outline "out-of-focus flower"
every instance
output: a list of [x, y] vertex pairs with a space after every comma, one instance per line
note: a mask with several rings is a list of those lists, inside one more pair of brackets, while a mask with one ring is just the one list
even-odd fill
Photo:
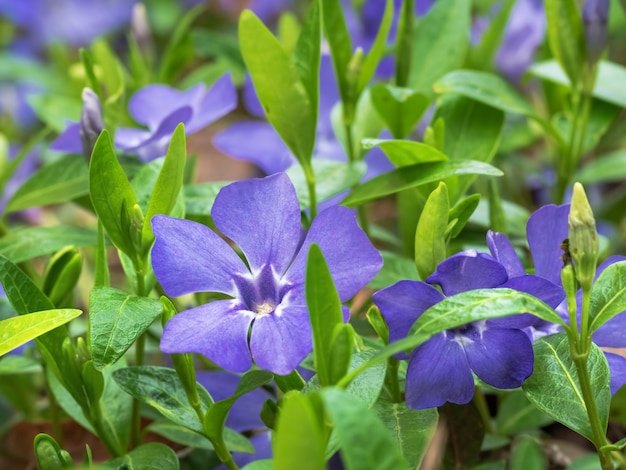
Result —
[[[140, 124], [144, 125], [149, 129], [129, 128], [118, 128], [115, 135], [115, 147], [127, 153], [136, 155], [145, 162], [165, 155], [171, 136], [177, 125], [181, 122], [185, 124], [185, 133], [189, 135], [199, 131], [226, 114], [236, 107], [236, 91], [229, 74], [225, 74], [208, 89], [202, 83], [184, 91], [180, 91], [165, 85], [158, 84], [146, 86], [135, 93], [129, 103], [130, 114]], [[49, 148], [68, 153], [80, 153], [83, 149], [79, 133], [79, 124], [75, 123], [69, 126]]]
[[587, 49], [587, 60], [592, 63], [598, 62], [597, 61], [607, 45], [608, 39], [607, 25], [608, 21], [609, 5], [609, 0], [586, 0], [583, 5], [582, 16], [581, 14], [584, 29]]
[[104, 127], [102, 108], [100, 101], [96, 93], [92, 90], [88, 88], [84, 88], [82, 94], [83, 107], [79, 124], [79, 133], [81, 140], [84, 155], [89, 159], [93, 149], [98, 138]]
[[285, 174], [281, 173], [264, 178], [237, 182], [223, 188], [217, 196], [212, 209], [213, 222], [219, 231], [238, 245], [246, 259], [246, 264], [225, 241], [204, 225], [160, 215], [151, 219], [156, 241], [152, 251], [152, 263], [156, 277], [169, 296], [177, 296], [194, 292], [217, 292], [228, 295], [232, 299], [215, 301], [177, 314], [166, 324], [161, 341], [161, 349], [167, 353], [184, 353], [191, 352], [203, 354], [225, 369], [241, 373], [251, 367], [253, 361], [261, 368], [283, 375], [292, 372], [311, 350], [311, 330], [304, 290], [304, 278], [308, 249], [312, 243], [317, 243], [324, 254], [341, 300], [346, 301], [372, 279], [381, 266], [382, 259], [367, 237], [357, 225], [352, 211], [344, 207], [334, 206], [322, 211], [314, 220], [305, 238], [301, 243], [300, 208], [293, 185]]

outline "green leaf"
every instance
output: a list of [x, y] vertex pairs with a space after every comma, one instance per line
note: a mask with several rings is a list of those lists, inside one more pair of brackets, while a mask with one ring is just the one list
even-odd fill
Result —
[[54, 470], [71, 469], [75, 468], [71, 456], [59, 446], [57, 442], [50, 436], [46, 434], [38, 434], [34, 440], [34, 450], [38, 468], [41, 470]]
[[317, 244], [312, 244], [308, 252], [305, 287], [306, 297], [313, 337], [313, 351], [315, 368], [322, 386], [332, 385], [330, 370], [332, 361], [331, 350], [333, 339], [333, 332], [336, 325], [342, 325], [344, 322], [341, 302], [326, 262], [321, 250]]
[[590, 324], [589, 328], [591, 332], [595, 331], [612, 318], [626, 310], [626, 261], [621, 261], [610, 265], [606, 268], [594, 282], [591, 290], [589, 310], [590, 318]]
[[437, 182], [447, 177], [457, 175], [474, 174], [494, 176], [501, 176], [502, 172], [489, 164], [469, 160], [467, 161], [449, 161], [429, 163], [424, 163], [403, 167], [378, 176], [356, 187], [341, 204], [351, 207], [357, 206], [366, 202], [399, 192], [405, 189], [416, 187], [424, 184]]
[[373, 78], [379, 63], [384, 54], [390, 29], [394, 15], [394, 4], [392, 0], [386, 0], [385, 9], [383, 15], [377, 34], [368, 54], [362, 64], [357, 80], [355, 94], [358, 97]]
[[154, 240], [150, 221], [154, 215], [159, 214], [169, 215], [176, 204], [180, 192], [183, 184], [184, 171], [186, 159], [186, 144], [184, 124], [180, 123], [176, 128], [172, 135], [165, 159], [152, 193], [150, 199], [145, 216], [145, 221], [142, 231], [142, 246], [145, 251], [149, 250]]
[[[163, 367], [151, 366], [137, 366], [116, 370], [112, 376], [122, 389], [135, 398], [147, 403], [173, 422], [179, 424], [199, 433], [204, 433], [203, 428], [196, 413], [189, 404], [185, 390], [177, 375], [175, 370]], [[208, 409], [213, 402], [209, 394], [202, 386], [198, 384], [198, 389], [204, 410]]]
[[0, 255], [5, 257], [16, 263], [26, 261], [36, 257], [53, 253], [69, 245], [80, 247], [97, 246], [97, 235], [93, 231], [76, 227], [59, 225], [52, 227], [30, 227], [13, 231], [9, 234], [0, 240]]
[[370, 88], [372, 102], [379, 115], [396, 139], [402, 139], [407, 137], [415, 127], [420, 118], [428, 107], [429, 101], [426, 96], [411, 89], [397, 87], [389, 84], [377, 83]]
[[319, 0], [313, 0], [310, 6], [301, 29], [293, 54], [293, 61], [298, 71], [301, 80], [307, 92], [312, 116], [317, 121], [318, 113], [319, 91], [319, 76], [321, 45], [321, 21]]
[[398, 16], [397, 30], [395, 42], [395, 80], [397, 86], [405, 87], [407, 83], [410, 70], [412, 54], [414, 22], [416, 21], [414, 11], [414, 0], [403, 0], [401, 6]]
[[626, 177], [626, 149], [620, 149], [598, 158], [592, 161], [576, 173], [575, 180], [583, 184], [590, 184], [602, 182], [622, 182]]
[[[151, 432], [159, 435], [171, 441], [187, 446], [209, 450], [215, 449], [208, 438], [204, 435], [196, 432], [165, 419], [161, 419], [151, 423], [146, 429], [146, 432]], [[247, 438], [229, 428], [224, 428], [224, 439], [227, 449], [232, 452], [254, 453], [254, 447]]]
[[23, 355], [8, 355], [0, 360], [0, 376], [5, 375], [13, 376], [16, 375], [26, 375], [41, 372], [42, 368], [39, 361]]
[[115, 363], [135, 342], [147, 329], [161, 313], [162, 307], [159, 300], [131, 295], [119, 290], [108, 287], [96, 287], [90, 292], [89, 329], [90, 347], [94, 364], [97, 370], [101, 370]]
[[[367, 167], [364, 162], [340, 162], [318, 158], [312, 159], [312, 166], [316, 182], [315, 189], [318, 203], [329, 199], [352, 187], [360, 181], [366, 172]], [[292, 181], [296, 190], [301, 209], [303, 210], [309, 208], [309, 194], [305, 176], [301, 165], [292, 165], [286, 172]]]
[[107, 259], [108, 259], [104, 229], [101, 223], [98, 221], [98, 241], [95, 258], [95, 274], [94, 285], [95, 287], [104, 286], [110, 286], [110, 274]]
[[322, 416], [321, 404], [318, 396], [314, 394], [304, 395], [296, 392], [292, 395], [286, 395], [279, 416], [273, 445], [274, 461], [274, 470], [322, 470], [326, 468], [325, 461], [325, 444]]
[[446, 258], [446, 251], [447, 245], [445, 236], [448, 223], [449, 202], [448, 197], [448, 192], [445, 183], [440, 183], [438, 187], [430, 194], [425, 204], [419, 219], [415, 234], [415, 264], [421, 279], [425, 279], [435, 271], [438, 264]]
[[64, 324], [81, 315], [82, 311], [75, 309], [55, 309], [25, 314], [0, 321], [0, 356], [50, 331], [59, 326]]
[[417, 24], [414, 30], [411, 63], [407, 86], [425, 95], [432, 100], [434, 94], [432, 88], [433, 84], [447, 73], [460, 67], [464, 62], [469, 45], [470, 17], [470, 2], [466, 0], [439, 0]]
[[449, 232], [447, 235], [451, 238], [456, 238], [460, 233], [478, 206], [480, 201], [480, 194], [473, 194], [458, 202], [454, 207], [450, 208], [448, 216], [448, 220], [452, 225], [448, 228]]
[[378, 250], [382, 256], [384, 261], [383, 266], [374, 279], [369, 283], [369, 287], [378, 290], [387, 287], [396, 282], [407, 279], [418, 280], [420, 279], [414, 260], [396, 253], [384, 250]]
[[329, 383], [333, 384], [338, 382], [346, 373], [349, 370], [356, 334], [351, 324], [336, 324], [333, 329], [328, 357], [330, 358], [328, 366]]
[[205, 215], [209, 216], [211, 213], [212, 206], [220, 189], [231, 182], [208, 182], [189, 185], [185, 185], [184, 189], [185, 211], [187, 214], [198, 215]]
[[26, 99], [32, 107], [39, 118], [50, 128], [59, 133], [63, 132], [67, 126], [67, 121], [71, 121], [78, 122], [82, 111], [82, 103], [80, 99], [76, 97], [70, 97], [57, 94], [45, 93], [47, 94], [32, 94]]
[[495, 420], [497, 432], [501, 435], [510, 436], [522, 432], [540, 428], [549, 424], [554, 421], [550, 417], [530, 403], [522, 391], [516, 390], [505, 395], [498, 409], [498, 413]]
[[[534, 373], [523, 384], [522, 389], [531, 403], [555, 419], [593, 442], [593, 433], [589, 420], [585, 403], [582, 394], [575, 365], [571, 358], [568, 339], [565, 332], [537, 339], [533, 345], [535, 356]], [[602, 427], [606, 432], [611, 396], [609, 384], [610, 380], [610, 373], [605, 356], [594, 343], [587, 361], [592, 390]]]
[[75, 155], [69, 155], [52, 164], [44, 166], [40, 169], [24, 183], [20, 187], [13, 195], [7, 204], [6, 211], [8, 213], [24, 210], [28, 208], [60, 203], [72, 200], [88, 193], [88, 167], [83, 159]]
[[368, 149], [378, 147], [382, 149], [388, 157], [391, 162], [398, 168], [424, 163], [444, 161], [448, 159], [447, 156], [432, 146], [418, 142], [407, 140], [364, 139], [362, 142], [363, 148]]
[[[592, 95], [596, 98], [626, 109], [626, 90], [620, 85], [626, 81], [626, 67], [612, 62], [604, 61], [598, 62], [598, 70]], [[529, 69], [530, 73], [540, 78], [564, 85], [569, 87], [571, 82], [560, 67], [558, 63], [554, 60], [551, 60], [535, 64]]]
[[339, 443], [342, 461], [348, 470], [378, 470], [407, 468], [407, 464], [403, 457], [401, 449], [396, 440], [378, 416], [365, 405], [343, 390], [331, 387], [322, 390], [321, 394], [324, 402], [324, 408], [333, 423], [333, 431]]
[[115, 246], [132, 258], [136, 250], [132, 235], [133, 206], [137, 203], [136, 197], [125, 174], [116, 157], [108, 131], [104, 130], [96, 142], [92, 155], [90, 166], [90, 194], [94, 208], [108, 235]]
[[274, 470], [274, 464], [273, 460], [267, 459], [260, 460], [254, 461], [246, 465], [241, 470]]
[[496, 15], [490, 18], [487, 28], [482, 34], [478, 45], [470, 50], [468, 61], [472, 66], [467, 68], [492, 68], [495, 56], [502, 42], [503, 36], [510, 17], [511, 10], [515, 4], [515, 0], [505, 0]]
[[381, 398], [373, 406], [373, 411], [392, 433], [400, 447], [409, 467], [415, 469], [419, 468], [438, 423], [438, 416], [437, 409], [416, 410], [408, 408], [405, 403], [393, 403]]
[[165, 444], [152, 442], [140, 446], [123, 456], [105, 462], [98, 465], [98, 470], [118, 470], [121, 468], [128, 470], [177, 470], [180, 468], [178, 458], [175, 452]]
[[307, 89], [300, 77], [299, 70], [289, 58], [280, 43], [257, 17], [250, 10], [246, 10], [240, 15], [239, 26], [239, 39], [242, 54], [251, 77], [260, 102], [264, 109], [266, 117], [301, 164], [305, 165], [310, 162], [314, 147], [317, 121]]
[[546, 0], [545, 7], [548, 29], [547, 33], [551, 51], [571, 81], [575, 84], [580, 79], [585, 60], [585, 39], [580, 14], [575, 0]]

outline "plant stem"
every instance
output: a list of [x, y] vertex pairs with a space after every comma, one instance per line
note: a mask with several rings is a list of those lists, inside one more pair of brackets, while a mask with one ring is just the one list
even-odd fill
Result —
[[[140, 408], [141, 402], [134, 397], [132, 406], [131, 423], [131, 429], [130, 444], [132, 449], [140, 445], [142, 440], [141, 435], [141, 417]], [[135, 344], [136, 352], [135, 366], [139, 366], [143, 365], [145, 348], [145, 333], [140, 335]]]
[[393, 357], [387, 358], [387, 369], [385, 381], [386, 383], [391, 400], [394, 403], [399, 403], [402, 401], [398, 378], [399, 360]]
[[486, 433], [491, 433], [492, 431], [491, 418], [483, 391], [479, 388], [475, 387], [473, 402], [480, 416]]
[[317, 212], [317, 200], [315, 184], [316, 185], [315, 175], [312, 167], [309, 162], [308, 164], [302, 166], [307, 184], [308, 191], [309, 195], [310, 209], [310, 217], [311, 221], [315, 219]]

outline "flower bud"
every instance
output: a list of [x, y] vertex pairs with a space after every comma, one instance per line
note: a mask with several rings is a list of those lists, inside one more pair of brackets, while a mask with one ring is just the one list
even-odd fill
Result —
[[75, 286], [80, 276], [83, 259], [79, 251], [73, 246], [68, 246], [57, 252], [52, 256], [45, 270], [44, 274], [43, 291], [48, 296], [55, 306], [59, 307], [70, 297]]
[[97, 94], [92, 90], [88, 88], [84, 88], [82, 93], [83, 107], [80, 120], [80, 126], [79, 131], [84, 155], [90, 160], [94, 146], [100, 134], [104, 128], [103, 115], [101, 104]]
[[595, 223], [595, 219], [583, 188], [580, 183], [575, 183], [573, 190], [571, 205], [568, 219], [569, 251], [574, 264], [576, 277], [584, 290], [590, 289], [595, 275], [598, 253], [598, 238]]
[[594, 65], [598, 60], [601, 54], [607, 45], [607, 26], [609, 7], [609, 0], [585, 0], [582, 12], [582, 19], [585, 35], [587, 47], [587, 60]]
[[136, 3], [133, 8], [131, 19], [131, 33], [141, 53], [146, 57], [150, 57], [153, 53], [153, 49], [154, 49], [152, 37], [147, 15], [146, 6], [142, 3]]

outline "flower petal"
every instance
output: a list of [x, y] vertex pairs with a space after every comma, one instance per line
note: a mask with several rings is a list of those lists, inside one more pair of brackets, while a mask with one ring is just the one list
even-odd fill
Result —
[[[417, 318], [426, 310], [433, 305], [444, 299], [443, 295], [435, 288], [421, 281], [404, 280], [396, 283], [373, 294], [372, 300], [379, 308], [389, 328], [389, 343], [394, 342], [406, 337]], [[396, 356], [401, 359], [406, 359], [406, 354], [401, 353]]]
[[248, 112], [254, 116], [262, 119], [266, 118], [265, 112], [259, 100], [257, 95], [251, 78], [249, 74], [246, 74], [244, 83], [242, 89], [242, 96], [245, 107]]
[[227, 73], [217, 80], [207, 91], [203, 91], [198, 100], [191, 103], [194, 111], [193, 117], [186, 127], [186, 134], [191, 134], [204, 128], [210, 124], [231, 111], [237, 107], [237, 93], [229, 73]]
[[506, 269], [497, 261], [490, 256], [482, 253], [477, 253], [473, 250], [467, 251], [454, 255], [440, 263], [434, 273], [425, 280], [429, 283], [440, 285], [445, 295], [450, 296], [473, 289], [498, 287], [508, 280]]
[[83, 152], [82, 144], [80, 136], [80, 123], [71, 123], [51, 144], [49, 148], [53, 150], [71, 154], [82, 154]]
[[565, 298], [565, 293], [562, 287], [544, 278], [532, 275], [522, 275], [509, 280], [500, 286], [513, 289], [530, 294], [546, 303], [552, 308], [556, 308]]
[[610, 386], [611, 394], [614, 395], [626, 382], [626, 358], [620, 355], [604, 351], [603, 351], [607, 360], [610, 370]]
[[214, 145], [217, 149], [234, 158], [254, 163], [258, 166], [267, 174], [271, 174], [284, 171], [290, 167], [296, 160], [279, 136], [269, 123], [257, 121], [242, 121], [234, 124], [216, 134], [213, 138]]
[[166, 85], [158, 84], [152, 84], [144, 87], [137, 91], [132, 97], [129, 102], [129, 111], [133, 118], [139, 123], [145, 125], [152, 131], [156, 130], [161, 122], [165, 118], [178, 108], [189, 105], [182, 92]]
[[510, 278], [526, 274], [523, 266], [508, 237], [502, 233], [496, 232], [489, 230], [487, 234], [487, 243], [492, 256], [505, 267], [507, 273]]
[[527, 236], [528, 242], [535, 266], [535, 275], [545, 278], [558, 285], [562, 285], [561, 280], [561, 271], [564, 263], [561, 258], [563, 251], [560, 247], [564, 239], [568, 238], [568, 226], [569, 204], [558, 206], [550, 204], [542, 207], [533, 213], [527, 222]]
[[423, 409], [441, 406], [446, 402], [461, 404], [467, 403], [472, 399], [474, 392], [474, 381], [464, 352], [459, 343], [446, 338], [444, 333], [435, 336], [414, 350], [409, 361], [406, 379], [406, 402], [408, 407], [415, 409]]
[[250, 338], [250, 350], [255, 363], [261, 368], [280, 375], [286, 375], [292, 372], [312, 350], [312, 336], [308, 312], [303, 295], [296, 295], [289, 293], [273, 313], [257, 316], [254, 321]]
[[204, 355], [221, 367], [234, 372], [243, 372], [249, 369], [252, 364], [247, 341], [249, 328], [254, 316], [251, 312], [240, 310], [235, 300], [223, 300], [209, 303], [181, 312], [169, 320], [165, 326], [160, 345], [162, 351], [169, 354], [182, 353], [196, 353]]
[[173, 218], [163, 215], [155, 215], [151, 221], [156, 240], [152, 250], [152, 263], [155, 274], [167, 294], [174, 297], [193, 292], [219, 292], [233, 296], [237, 293], [232, 277], [236, 273], [247, 273], [247, 268], [227, 243], [207, 227], [196, 222]]
[[486, 328], [482, 333], [482, 338], [464, 345], [465, 352], [472, 370], [482, 381], [496, 388], [508, 389], [520, 387], [525, 379], [532, 374], [534, 358], [531, 341], [523, 331], [514, 329]]
[[263, 178], [235, 182], [221, 189], [216, 198], [212, 210], [212, 217], [217, 228], [225, 235], [237, 243], [246, 257], [253, 273], [258, 272], [264, 265], [269, 264], [273, 267], [276, 274], [280, 276], [285, 272], [296, 251], [300, 236], [300, 208], [294, 187], [287, 175], [282, 173]]
[[341, 206], [333, 206], [318, 214], [314, 220], [297, 256], [285, 277], [290, 282], [297, 285], [304, 284], [304, 277], [309, 248], [314, 242], [319, 245], [323, 253], [341, 300], [346, 301], [369, 282], [382, 267], [382, 258], [361, 228], [357, 225], [354, 213], [348, 208]]

